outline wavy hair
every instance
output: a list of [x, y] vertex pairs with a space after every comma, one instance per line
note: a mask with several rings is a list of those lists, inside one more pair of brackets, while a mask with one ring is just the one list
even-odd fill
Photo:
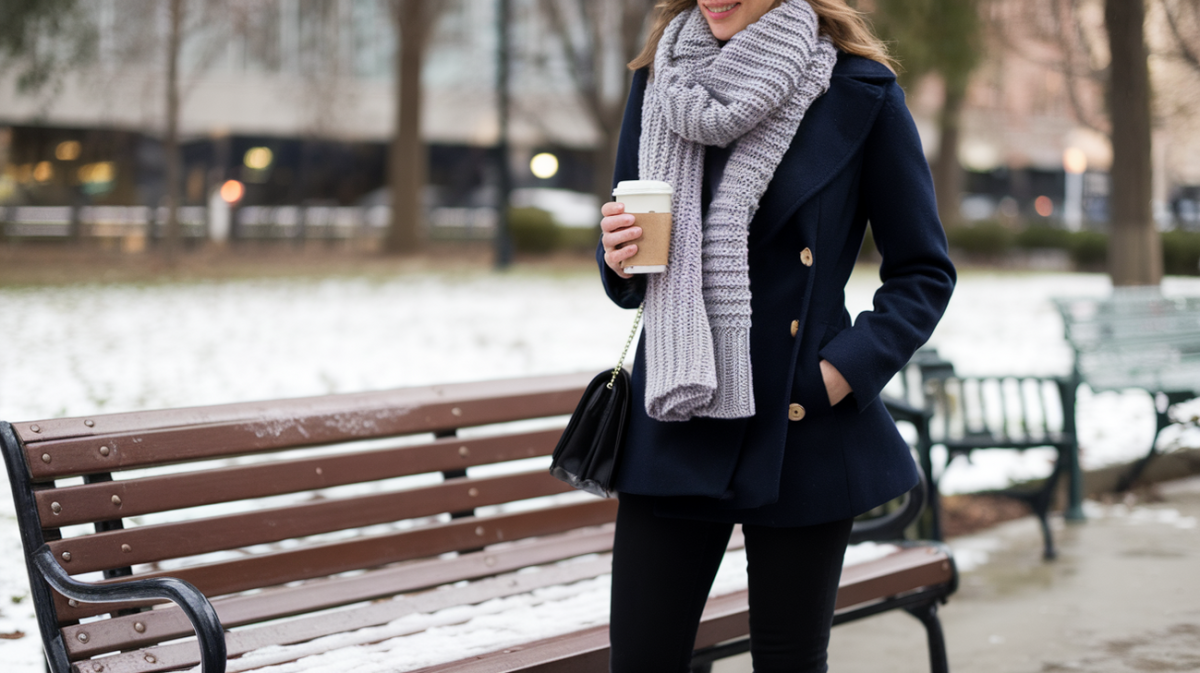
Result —
[[[827, 35], [839, 50], [880, 62], [895, 72], [899, 65], [890, 54], [885, 43], [873, 33], [864, 14], [848, 5], [846, 0], [807, 0], [817, 15], [821, 34]], [[627, 65], [632, 71], [647, 66], [652, 68], [657, 47], [669, 22], [683, 12], [697, 5], [697, 0], [662, 0], [656, 5], [657, 15], [641, 53]], [[784, 0], [776, 0], [775, 7]]]

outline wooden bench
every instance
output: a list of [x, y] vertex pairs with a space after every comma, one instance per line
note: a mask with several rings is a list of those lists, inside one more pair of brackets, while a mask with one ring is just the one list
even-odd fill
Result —
[[[968, 461], [975, 452], [996, 449], [1023, 451], [1039, 448], [1051, 448], [1057, 453], [1050, 475], [1031, 485], [995, 490], [991, 493], [1016, 499], [1028, 505], [1039, 521], [1043, 536], [1043, 557], [1048, 560], [1056, 557], [1056, 551], [1048, 518], [1063, 475], [1078, 474], [1078, 445], [1075, 421], [1075, 386], [1070, 378], [1023, 376], [963, 376], [956, 374], [952, 364], [940, 358], [935, 349], [923, 349], [916, 354], [904, 376], [919, 375], [921, 397], [932, 416], [929, 432], [918, 436], [917, 446], [923, 469], [930, 475], [939, 475], [958, 457]], [[937, 476], [931, 476], [930, 508], [933, 512], [931, 538], [943, 540]], [[1067, 519], [1082, 518], [1079, 509], [1078, 480], [1072, 478]], [[935, 466], [932, 449], [937, 444], [945, 447], [945, 460]]]
[[1064, 320], [1065, 334], [1075, 353], [1073, 373], [1075, 384], [1085, 382], [1095, 391], [1142, 388], [1155, 397], [1156, 431], [1147, 454], [1119, 479], [1115, 490], [1119, 492], [1131, 488], [1158, 451], [1158, 437], [1171, 424], [1170, 409], [1173, 405], [1196, 397], [1200, 389], [1200, 297], [1164, 297], [1158, 287], [1125, 287], [1115, 289], [1108, 298], [1062, 298], [1054, 300]]
[[[0, 439], [12, 487], [41, 634], [52, 673], [148, 673], [202, 666], [204, 673], [222, 673], [289, 661], [331, 647], [389, 639], [423, 628], [400, 619], [576, 583], [608, 574], [616, 503], [573, 491], [547, 474], [547, 458], [591, 375], [566, 375], [193, 408], [0, 424]], [[898, 608], [907, 610], [925, 623], [933, 671], [948, 670], [936, 606], [955, 590], [957, 574], [949, 550], [936, 543], [899, 542], [879, 558], [846, 568], [841, 581], [836, 619], [839, 623]], [[457, 649], [424, 671], [606, 671], [607, 626], [595, 625], [483, 652]], [[704, 670], [712, 660], [746, 650], [747, 592], [736, 591], [710, 599], [697, 640], [696, 670]], [[894, 537], [924, 504], [918, 494], [895, 513], [856, 526], [855, 541], [874, 536]], [[921, 423], [924, 412], [896, 404], [895, 413]]]

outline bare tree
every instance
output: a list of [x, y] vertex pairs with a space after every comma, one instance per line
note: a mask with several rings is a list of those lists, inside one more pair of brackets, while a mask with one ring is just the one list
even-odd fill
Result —
[[1196, 74], [1200, 75], [1200, 3], [1195, 0], [1160, 0], [1170, 39], [1170, 44], [1164, 55], [1185, 64], [1193, 70]]
[[443, 0], [392, 0], [391, 5], [399, 43], [395, 57], [396, 123], [389, 153], [388, 176], [392, 202], [392, 217], [385, 244], [385, 251], [395, 254], [416, 251], [419, 247], [424, 214], [422, 196], [428, 162], [427, 151], [421, 136], [421, 119], [422, 99], [421, 74], [425, 51], [437, 19], [449, 4]]
[[[1011, 0], [995, 4], [1009, 11], [998, 34], [1008, 39], [1012, 52], [1066, 75], [1066, 92], [1078, 122], [1108, 135], [1114, 152], [1110, 174], [1110, 202], [1109, 271], [1114, 285], [1152, 285], [1160, 283], [1162, 272], [1161, 241], [1151, 213], [1152, 188], [1151, 141], [1153, 95], [1148, 61], [1150, 54], [1146, 32], [1146, 7], [1143, 0], [1103, 0], [1103, 34], [1089, 31], [1089, 16], [1099, 9], [1100, 0]], [[1183, 33], [1184, 11], [1176, 0], [1162, 0], [1171, 29]], [[1083, 103], [1088, 89], [1100, 88], [1105, 93], [1103, 106], [1090, 107]], [[1016, 33], [1050, 48], [1031, 50], [1011, 37]], [[1185, 61], [1194, 53], [1186, 42], [1179, 42], [1177, 55]]]
[[1162, 244], [1151, 213], [1152, 187], [1151, 143], [1151, 91], [1145, 35], [1145, 8], [1142, 0], [1106, 0], [1105, 19], [1111, 54], [1109, 104], [1112, 129], [1113, 163], [1110, 176], [1112, 186], [1110, 200], [1109, 270], [1114, 285], [1156, 285], [1162, 281]]
[[654, 0], [612, 0], [608, 2], [593, 0], [539, 0], [542, 12], [562, 49], [571, 83], [588, 119], [596, 130], [598, 141], [594, 166], [593, 191], [602, 203], [611, 199], [611, 180], [622, 118], [631, 75], [623, 66], [640, 53], [645, 24], [655, 4]]
[[0, 72], [9, 71], [16, 73], [17, 90], [24, 93], [34, 93], [60, 84], [62, 74], [86, 62], [94, 52], [97, 36], [94, 23], [90, 19], [87, 8], [76, 0], [42, 0], [35, 2], [24, 0], [0, 0]]

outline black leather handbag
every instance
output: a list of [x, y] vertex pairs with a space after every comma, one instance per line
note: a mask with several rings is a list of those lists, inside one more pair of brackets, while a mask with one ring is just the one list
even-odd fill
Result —
[[643, 306], [639, 306], [634, 325], [617, 366], [613, 370], [601, 372], [588, 385], [553, 453], [550, 471], [552, 475], [576, 488], [601, 497], [613, 497], [612, 480], [624, 441], [631, 408], [631, 386], [629, 374], [622, 366], [642, 316]]

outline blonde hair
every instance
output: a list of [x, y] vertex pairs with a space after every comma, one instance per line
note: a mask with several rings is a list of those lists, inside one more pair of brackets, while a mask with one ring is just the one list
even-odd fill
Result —
[[[821, 33], [828, 36], [839, 50], [877, 61], [896, 73], [898, 64], [889, 53], [885, 43], [873, 33], [863, 13], [849, 6], [845, 0], [807, 0], [817, 15]], [[668, 24], [681, 13], [697, 5], [697, 0], [662, 0], [656, 6], [658, 13], [641, 53], [627, 65], [632, 71], [647, 66], [652, 68], [657, 47]], [[775, 7], [783, 1], [776, 0]]]

